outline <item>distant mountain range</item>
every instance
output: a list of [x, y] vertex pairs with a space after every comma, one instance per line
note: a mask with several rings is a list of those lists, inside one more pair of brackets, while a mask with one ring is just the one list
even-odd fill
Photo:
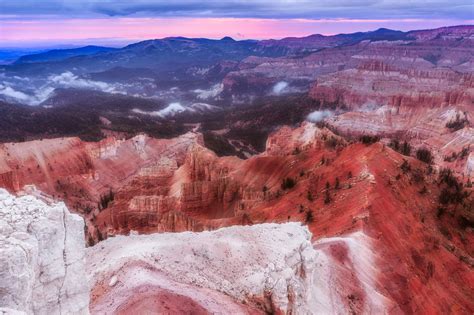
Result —
[[[189, 64], [190, 60], [202, 64], [212, 63], [221, 60], [240, 60], [248, 56], [267, 56], [272, 57], [309, 52], [331, 47], [354, 44], [364, 40], [375, 41], [388, 41], [405, 40], [412, 41], [422, 36], [434, 36], [460, 28], [466, 28], [462, 27], [450, 27], [433, 30], [404, 32], [382, 28], [374, 31], [328, 36], [317, 34], [299, 38], [291, 37], [275, 40], [249, 40], [237, 41], [229, 37], [225, 37], [219, 40], [199, 38], [172, 37], [161, 39], [155, 39], [138, 42], [119, 49], [115, 48], [96, 46], [88, 46], [70, 49], [56, 49], [20, 57], [9, 67], [4, 69], [13, 71], [26, 69], [25, 64], [40, 63], [40, 64], [53, 62], [58, 63], [55, 67], [64, 68], [61, 63], [66, 61], [69, 66], [77, 66], [85, 72], [94, 68], [103, 70], [117, 66], [153, 68], [157, 69]], [[49, 68], [45, 64], [43, 68]]]
[[36, 63], [45, 62], [58, 61], [66, 59], [71, 57], [92, 55], [100, 53], [113, 51], [119, 49], [115, 48], [96, 46], [89, 45], [84, 47], [69, 49], [57, 49], [51, 50], [44, 52], [23, 56], [16, 60], [14, 64]]
[[[283, 80], [286, 92], [306, 92], [318, 76], [347, 69], [359, 67], [361, 62], [383, 58], [387, 61], [400, 65], [411, 58], [421, 67], [443, 66], [458, 72], [469, 72], [473, 59], [472, 52], [474, 27], [469, 25], [405, 32], [382, 28], [374, 31], [326, 36], [317, 34], [299, 38], [290, 37], [277, 40], [247, 40], [237, 41], [227, 36], [219, 40], [200, 38], [172, 37], [142, 41], [120, 48], [93, 46], [69, 49], [58, 49], [22, 56], [12, 64], [0, 66], [0, 75], [3, 81], [0, 86], [0, 98], [6, 101], [35, 105], [41, 104], [53, 95], [57, 88], [93, 89], [108, 93], [119, 93], [137, 97], [149, 97], [158, 98], [170, 103], [194, 98], [192, 102], [201, 101], [193, 91], [204, 91], [217, 84], [224, 85], [223, 92], [214, 97], [229, 103], [244, 102], [256, 95], [272, 94], [272, 86]], [[429, 62], [422, 65], [420, 59]]]
[[249, 56], [263, 56], [272, 57], [301, 54], [316, 51], [320, 49], [345, 45], [351, 45], [365, 40], [372, 41], [393, 41], [402, 40], [413, 41], [421, 37], [433, 37], [458, 30], [473, 28], [469, 26], [459, 26], [442, 28], [434, 30], [415, 31], [405, 32], [381, 28], [374, 31], [328, 36], [317, 34], [299, 38], [291, 37], [275, 40], [250, 40], [236, 41], [229, 37], [225, 37], [220, 40], [200, 38], [168, 37], [170, 38], [148, 40], [129, 45], [119, 49], [115, 48], [96, 46], [88, 46], [71, 49], [58, 49], [22, 56], [11, 65], [2, 68], [6, 71], [29, 71], [37, 72], [63, 70], [70, 67], [77, 67], [81, 73], [102, 71], [116, 67], [139, 68], [150, 68], [162, 70], [193, 64], [198, 64], [203, 66], [223, 60], [241, 60]]

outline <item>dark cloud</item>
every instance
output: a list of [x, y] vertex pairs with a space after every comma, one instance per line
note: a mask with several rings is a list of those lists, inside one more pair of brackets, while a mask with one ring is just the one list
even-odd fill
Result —
[[185, 0], [165, 1], [142, 0], [128, 1], [121, 0], [115, 1], [69, 0], [0, 0], [0, 14], [7, 15], [59, 15], [63, 17], [82, 17], [106, 15], [111, 16], [118, 16], [181, 17], [185, 16], [206, 17], [241, 17], [274, 18], [309, 18], [313, 19], [330, 18], [374, 19], [407, 18], [434, 19], [438, 18], [468, 20], [473, 18], [474, 12], [474, 2], [470, 0], [453, 0], [449, 1], [431, 0], [414, 0], [410, 1], [392, 0], [342, 0], [338, 1], [324, 0], [297, 0], [293, 1], [277, 0], [239, 1], [234, 0], [226, 1]]

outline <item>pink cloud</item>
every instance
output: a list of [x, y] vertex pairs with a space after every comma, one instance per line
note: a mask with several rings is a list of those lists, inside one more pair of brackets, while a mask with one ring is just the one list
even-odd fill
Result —
[[316, 33], [325, 34], [331, 34], [373, 30], [380, 27], [384, 27], [402, 30], [429, 28], [459, 24], [472, 24], [473, 21], [429, 20], [417, 19], [392, 19], [388, 20], [380, 19], [363, 20], [359, 19], [322, 19], [318, 20], [304, 19], [267, 19], [245, 18], [109, 18], [87, 19], [30, 19], [26, 20], [14, 19], [2, 19], [0, 15], [0, 41], [3, 45], [36, 42], [49, 42], [53, 43], [66, 42], [75, 42], [87, 40], [97, 40], [109, 38], [123, 39], [133, 41], [174, 36], [218, 38], [225, 36], [231, 36], [237, 39], [250, 38], [254, 39], [273, 38], [280, 38], [290, 36], [304, 36]]

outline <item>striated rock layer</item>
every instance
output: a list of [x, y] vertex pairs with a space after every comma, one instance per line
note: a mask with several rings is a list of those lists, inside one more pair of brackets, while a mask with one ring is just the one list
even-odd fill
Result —
[[349, 108], [357, 108], [365, 105], [380, 106], [386, 105], [400, 107], [423, 107], [427, 108], [457, 105], [464, 106], [472, 105], [474, 94], [474, 89], [472, 73], [466, 74], [459, 73], [451, 69], [439, 68], [429, 65], [418, 68], [412, 64], [404, 64], [401, 59], [398, 64], [396, 60], [388, 63], [369, 56], [367, 61], [362, 62], [355, 68], [337, 72], [319, 77], [316, 83], [311, 88], [309, 93], [311, 97], [320, 100], [322, 104], [335, 104], [344, 105]]
[[83, 231], [84, 224], [82, 218], [75, 214], [71, 214], [62, 203], [49, 205], [32, 196], [14, 197], [4, 190], [0, 190], [0, 307], [8, 308], [29, 314], [89, 314], [89, 287], [85, 280], [86, 275], [85, 266], [85, 245]]

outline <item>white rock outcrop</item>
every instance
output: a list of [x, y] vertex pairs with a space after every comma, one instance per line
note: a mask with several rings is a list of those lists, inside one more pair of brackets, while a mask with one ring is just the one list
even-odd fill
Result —
[[58, 203], [50, 205], [32, 196], [16, 197], [10, 194], [6, 190], [0, 189], [0, 307], [1, 313], [14, 314], [20, 313], [35, 314], [89, 314], [89, 289], [85, 272], [85, 256], [84, 223], [81, 217], [70, 213], [63, 203]]
[[312, 313], [313, 298], [312, 285], [316, 254], [311, 243], [311, 235], [307, 228], [297, 223], [226, 227], [215, 231], [195, 233], [189, 232], [145, 235], [115, 236], [87, 249], [87, 271], [92, 289], [91, 312], [105, 314], [113, 313], [119, 310], [123, 312], [139, 312], [141, 305], [148, 303], [150, 291], [161, 291], [191, 300], [209, 313], [246, 313], [245, 308], [250, 307], [254, 309], [279, 313], [305, 314]]

